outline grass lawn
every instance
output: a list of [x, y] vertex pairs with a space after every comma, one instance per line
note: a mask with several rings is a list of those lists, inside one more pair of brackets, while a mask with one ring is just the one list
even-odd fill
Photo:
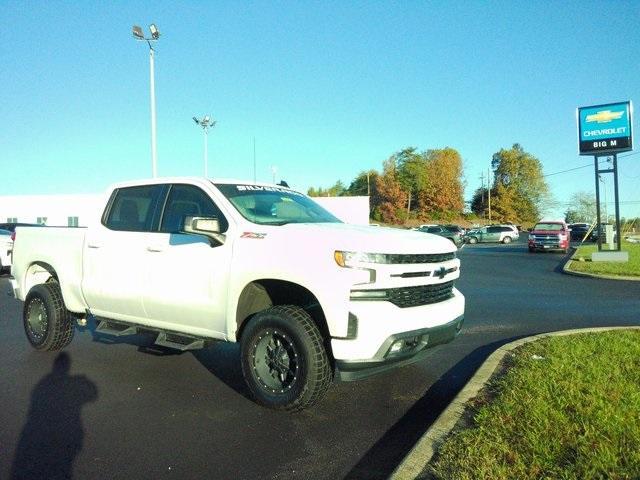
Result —
[[507, 372], [491, 383], [469, 409], [465, 427], [454, 432], [439, 449], [429, 468], [429, 473], [439, 479], [615, 479], [640, 479], [640, 331], [617, 331], [549, 338], [517, 348], [508, 359]]
[[[568, 269], [571, 271], [610, 275], [633, 276], [640, 277], [640, 244], [622, 241], [622, 250], [629, 252], [629, 260], [627, 263], [609, 262], [591, 262], [591, 254], [597, 251], [597, 244], [586, 244], [578, 248]], [[585, 261], [577, 261], [581, 256]]]

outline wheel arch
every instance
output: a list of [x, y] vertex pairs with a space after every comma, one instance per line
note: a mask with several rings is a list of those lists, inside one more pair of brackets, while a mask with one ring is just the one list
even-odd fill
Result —
[[256, 314], [270, 307], [280, 305], [295, 305], [301, 307], [310, 315], [323, 337], [325, 347], [331, 362], [334, 363], [331, 347], [331, 339], [327, 322], [324, 311], [317, 298], [309, 289], [296, 283], [278, 279], [259, 279], [251, 282], [246, 285], [239, 296], [236, 311], [236, 328], [235, 332], [236, 340], [240, 338], [249, 320]]
[[54, 280], [59, 281], [58, 275], [55, 269], [48, 263], [41, 261], [35, 261], [25, 271], [23, 283], [25, 297], [34, 286], [39, 284], [43, 284]]

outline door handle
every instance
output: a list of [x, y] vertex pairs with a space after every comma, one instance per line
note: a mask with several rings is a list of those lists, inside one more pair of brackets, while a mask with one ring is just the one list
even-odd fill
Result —
[[101, 245], [97, 244], [93, 244], [89, 243], [88, 245], [87, 243], [87, 247], [92, 249], [96, 249], [101, 247]]
[[157, 246], [149, 246], [145, 249], [149, 252], [162, 252], [163, 250], [161, 247]]

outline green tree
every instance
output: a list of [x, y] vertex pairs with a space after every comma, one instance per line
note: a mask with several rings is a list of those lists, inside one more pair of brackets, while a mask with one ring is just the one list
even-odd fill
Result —
[[410, 147], [402, 150], [396, 153], [392, 156], [397, 166], [397, 179], [402, 189], [406, 192], [408, 202], [407, 207], [407, 211], [418, 211], [422, 210], [421, 206], [419, 202], [420, 193], [427, 188], [429, 183], [427, 163], [428, 162], [424, 153], [418, 153], [416, 147]]
[[481, 218], [487, 216], [488, 206], [488, 189], [485, 187], [481, 187], [476, 190], [473, 195], [471, 202], [471, 211]]
[[575, 223], [579, 222], [594, 223], [596, 216], [596, 201], [594, 195], [585, 191], [581, 191], [573, 194], [570, 198], [569, 203], [569, 207], [565, 213], [565, 220], [569, 223]]
[[[507, 150], [503, 149], [493, 155], [492, 164], [494, 171], [494, 178], [491, 201], [492, 205], [492, 211], [496, 211], [500, 220], [518, 222], [536, 222], [549, 199], [549, 189], [543, 177], [541, 162], [534, 156], [524, 151], [520, 144], [514, 144], [512, 148]], [[504, 217], [513, 214], [512, 218]]]
[[375, 184], [376, 178], [380, 175], [377, 171], [372, 169], [372, 170], [360, 172], [356, 178], [352, 181], [346, 191], [346, 195], [353, 196], [371, 196], [373, 191], [375, 188]]

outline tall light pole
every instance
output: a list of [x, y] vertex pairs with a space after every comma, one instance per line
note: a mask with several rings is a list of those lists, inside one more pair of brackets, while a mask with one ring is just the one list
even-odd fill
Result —
[[209, 115], [205, 115], [201, 120], [195, 117], [192, 117], [196, 124], [202, 127], [204, 132], [204, 176], [208, 178], [208, 131], [216, 125], [217, 121], [213, 120]]
[[156, 137], [156, 117], [155, 94], [154, 69], [154, 50], [151, 44], [159, 39], [160, 33], [155, 24], [151, 24], [149, 28], [152, 37], [146, 38], [144, 35], [141, 27], [134, 25], [132, 31], [134, 38], [139, 41], [145, 41], [148, 43], [150, 51], [150, 92], [151, 114], [151, 140], [152, 162], [152, 175], [155, 179], [157, 175], [157, 160]]

